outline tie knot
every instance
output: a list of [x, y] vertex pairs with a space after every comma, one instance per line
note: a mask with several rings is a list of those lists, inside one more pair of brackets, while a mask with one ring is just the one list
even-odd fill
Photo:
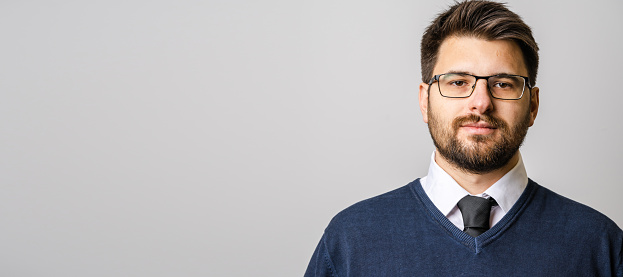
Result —
[[468, 195], [461, 199], [457, 204], [462, 214], [463, 219], [466, 232], [475, 237], [479, 235], [490, 228], [489, 224], [491, 207], [497, 205], [497, 204], [493, 198], [488, 199], [480, 197]]

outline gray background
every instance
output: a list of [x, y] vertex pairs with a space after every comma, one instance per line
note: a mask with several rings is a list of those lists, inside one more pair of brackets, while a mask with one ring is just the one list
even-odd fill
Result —
[[[325, 227], [334, 214], [355, 202], [396, 188], [426, 174], [433, 147], [418, 109], [417, 94], [420, 81], [419, 44], [423, 28], [452, 1], [294, 1], [288, 0], [250, 1], [3, 1], [0, 5], [0, 158], [0, 276], [301, 276]], [[510, 6], [531, 25], [542, 50], [540, 71], [541, 109], [522, 151], [529, 176], [554, 191], [596, 208], [623, 226], [621, 171], [623, 126], [620, 122], [623, 91], [621, 84], [623, 1], [510, 1]]]

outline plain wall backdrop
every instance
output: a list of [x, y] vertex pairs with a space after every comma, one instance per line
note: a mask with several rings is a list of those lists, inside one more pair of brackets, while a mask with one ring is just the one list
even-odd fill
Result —
[[[150, 1], [143, 0], [59, 1], [1, 1], [0, 6], [0, 237], [0, 276], [301, 276], [326, 225], [337, 212], [358, 201], [392, 190], [426, 174], [433, 146], [417, 105], [420, 78], [419, 44], [423, 30], [452, 1], [390, 0], [301, 1], [279, 0], [255, 1]], [[537, 85], [541, 88], [539, 114], [522, 149], [529, 177], [552, 190], [597, 209], [623, 226], [622, 182], [623, 128], [621, 123], [623, 44], [623, 0], [563, 1], [512, 0], [508, 5], [532, 27], [540, 49], [541, 61]]]

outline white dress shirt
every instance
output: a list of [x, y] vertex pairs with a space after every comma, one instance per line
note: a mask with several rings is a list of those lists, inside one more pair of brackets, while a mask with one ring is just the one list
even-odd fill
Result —
[[[427, 195], [438, 209], [456, 226], [463, 231], [464, 228], [462, 215], [457, 206], [457, 202], [465, 196], [470, 194], [463, 188], [446, 172], [435, 162], [435, 152], [433, 152], [429, 168], [428, 175], [420, 179], [423, 188]], [[504, 215], [508, 212], [522, 194], [528, 183], [528, 178], [520, 153], [517, 165], [483, 193], [479, 195], [474, 195], [486, 198], [493, 197], [499, 205], [491, 208], [490, 226], [494, 225], [501, 220]]]

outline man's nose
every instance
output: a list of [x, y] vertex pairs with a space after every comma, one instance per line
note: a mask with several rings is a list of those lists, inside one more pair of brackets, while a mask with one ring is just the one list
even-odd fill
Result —
[[469, 107], [470, 111], [475, 112], [479, 114], [484, 114], [492, 110], [493, 106], [492, 97], [489, 91], [487, 80], [483, 79], [479, 79], [474, 85], [473, 91], [472, 95], [468, 98], [469, 100]]

